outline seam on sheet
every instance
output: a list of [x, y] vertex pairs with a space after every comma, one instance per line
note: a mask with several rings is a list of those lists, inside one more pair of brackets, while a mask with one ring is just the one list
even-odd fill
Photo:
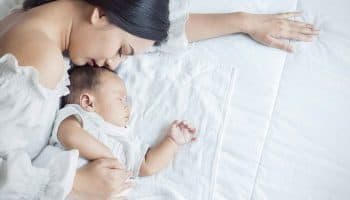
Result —
[[223, 113], [223, 121], [219, 131], [218, 132], [218, 138], [217, 147], [215, 151], [214, 160], [211, 172], [211, 179], [209, 191], [209, 199], [214, 199], [214, 195], [216, 183], [216, 177], [218, 162], [220, 158], [221, 149], [222, 145], [222, 141], [224, 133], [223, 132], [227, 119], [228, 109], [226, 109], [230, 102], [233, 94], [233, 90], [235, 82], [236, 76], [236, 69], [233, 67], [229, 67], [231, 68], [229, 85], [227, 89], [227, 93], [225, 97], [225, 104], [223, 108], [224, 112]]
[[286, 55], [284, 60], [280, 76], [278, 83], [278, 85], [275, 97], [274, 98], [272, 109], [267, 125], [268, 125], [266, 131], [264, 135], [264, 138], [262, 146], [259, 157], [258, 165], [255, 173], [253, 185], [251, 191], [249, 198], [249, 200], [252, 200], [255, 189], [256, 184], [258, 175], [260, 170], [262, 159], [262, 157], [266, 142], [268, 134], [269, 134], [271, 125], [272, 118], [275, 110], [277, 98], [279, 93], [280, 85], [284, 71], [285, 68], [285, 64], [287, 59], [287, 55]]
[[[273, 102], [273, 106], [272, 108], [270, 117], [267, 124], [268, 125], [266, 131], [264, 135], [264, 138], [262, 146], [259, 157], [258, 165], [256, 169], [254, 180], [251, 190], [249, 198], [249, 200], [253, 200], [254, 192], [255, 192], [256, 184], [260, 169], [261, 169], [261, 164], [264, 150], [268, 134], [269, 134], [271, 127], [271, 122], [275, 111], [276, 105], [277, 100], [279, 95], [280, 90], [280, 86], [281, 82], [285, 69], [286, 63], [288, 56], [288, 54], [286, 53], [281, 72], [275, 97]], [[295, 10], [298, 8], [299, 0], [296, 0]], [[288, 43], [291, 44], [291, 40], [289, 40]]]

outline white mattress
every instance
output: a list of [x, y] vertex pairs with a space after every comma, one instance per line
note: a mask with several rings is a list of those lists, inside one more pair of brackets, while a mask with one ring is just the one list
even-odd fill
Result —
[[330, 1], [324, 0], [289, 0], [283, 1], [261, 0], [192, 0], [190, 4], [191, 10], [195, 12], [218, 12], [245, 11], [265, 13], [300, 10], [305, 11], [301, 20], [313, 23], [321, 30], [319, 37], [313, 43], [307, 43], [291, 41], [297, 50], [293, 55], [260, 45], [243, 35], [234, 35], [197, 43], [190, 46], [182, 56], [172, 56], [161, 54], [148, 54], [129, 59], [119, 71], [126, 83], [133, 100], [133, 116], [131, 127], [144, 141], [155, 144], [164, 133], [167, 126], [173, 119], [189, 119], [199, 130], [199, 137], [197, 142], [182, 148], [171, 165], [158, 175], [140, 179], [130, 198], [139, 199], [187, 199], [282, 200], [314, 199], [321, 200], [350, 200], [350, 28], [350, 2], [345, 0]]

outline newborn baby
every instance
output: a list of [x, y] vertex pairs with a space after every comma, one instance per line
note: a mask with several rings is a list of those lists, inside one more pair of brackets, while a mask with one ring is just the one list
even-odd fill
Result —
[[165, 167], [173, 158], [179, 146], [192, 141], [196, 140], [196, 129], [184, 121], [174, 121], [171, 126], [166, 136], [159, 144], [154, 147], [150, 147], [139, 140], [128, 132], [127, 124], [130, 116], [130, 108], [128, 104], [126, 88], [123, 82], [116, 73], [105, 68], [85, 66], [80, 67], [76, 66], [69, 71], [70, 77], [70, 94], [64, 98], [64, 107], [58, 111], [50, 141], [50, 143], [65, 149], [78, 149], [81, 157], [79, 167], [85, 164], [90, 160], [94, 160], [100, 158], [115, 158], [136, 176], [147, 176], [158, 172]]

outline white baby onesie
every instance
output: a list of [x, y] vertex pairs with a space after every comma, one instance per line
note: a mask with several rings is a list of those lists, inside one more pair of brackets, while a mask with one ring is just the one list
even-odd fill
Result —
[[[86, 111], [77, 104], [69, 104], [65, 106], [65, 107], [58, 111], [54, 125], [52, 135], [50, 140], [50, 144], [59, 146], [59, 147], [64, 149], [63, 145], [59, 141], [57, 137], [57, 133], [59, 126], [63, 120], [71, 116], [75, 116], [79, 121], [82, 125], [84, 130], [85, 130], [90, 134], [109, 148], [118, 161], [124, 164], [128, 170], [132, 171], [134, 176], [138, 176], [139, 174], [140, 168], [148, 149], [149, 149], [149, 145], [142, 143], [140, 140], [129, 133], [128, 128], [118, 127], [114, 125], [103, 120], [104, 119], [94, 112], [90, 112]], [[79, 158], [79, 167], [87, 163], [87, 160], [83, 158]]]

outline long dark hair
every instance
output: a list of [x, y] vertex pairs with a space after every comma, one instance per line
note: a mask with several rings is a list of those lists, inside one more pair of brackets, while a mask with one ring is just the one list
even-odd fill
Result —
[[[170, 25], [169, 18], [169, 0], [84, 0], [92, 5], [99, 7], [104, 11], [109, 21], [117, 26], [134, 35], [143, 38], [156, 41], [157, 44], [163, 41], [167, 38]], [[39, 6], [43, 4], [51, 2], [56, 0], [25, 0], [23, 4], [24, 10]]]

